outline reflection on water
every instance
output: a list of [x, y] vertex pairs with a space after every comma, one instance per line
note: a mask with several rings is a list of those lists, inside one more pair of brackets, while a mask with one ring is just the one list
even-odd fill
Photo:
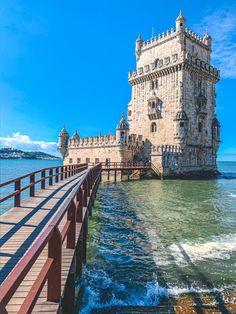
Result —
[[[153, 180], [111, 183], [103, 183], [100, 187], [93, 212], [93, 216], [89, 224], [88, 263], [84, 273], [84, 283], [85, 291], [81, 313], [90, 313], [93, 308], [102, 308], [111, 306], [134, 305], [157, 305], [161, 297], [174, 297], [186, 292], [210, 291], [214, 293], [215, 302], [223, 302], [225, 290], [235, 288], [236, 280], [234, 271], [236, 263], [236, 222], [235, 218], [236, 210], [236, 163], [221, 163], [222, 176], [215, 180]], [[201, 302], [196, 297], [196, 302]]]

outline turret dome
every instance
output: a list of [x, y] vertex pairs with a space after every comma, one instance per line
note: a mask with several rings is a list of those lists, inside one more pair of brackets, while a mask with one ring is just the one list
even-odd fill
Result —
[[122, 117], [118, 125], [117, 126], [116, 130], [129, 130], [129, 126], [125, 119], [124, 114], [125, 113], [122, 113]]
[[64, 126], [59, 134], [60, 137], [67, 137], [68, 136], [69, 138], [69, 134], [66, 129], [65, 126]]
[[220, 127], [220, 124], [217, 118], [215, 116], [212, 122], [212, 126], [215, 126]]
[[184, 120], [188, 120], [188, 118], [186, 112], [183, 110], [179, 110], [176, 114], [174, 121]]
[[76, 129], [72, 137], [73, 140], [76, 140], [80, 138]]

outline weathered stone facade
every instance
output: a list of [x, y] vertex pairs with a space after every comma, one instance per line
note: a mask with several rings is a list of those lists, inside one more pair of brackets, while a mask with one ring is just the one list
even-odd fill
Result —
[[[128, 106], [128, 115], [129, 129], [123, 117], [120, 123], [124, 121], [123, 129], [118, 127], [116, 136], [97, 137], [85, 139], [68, 140], [68, 145], [65, 150], [65, 163], [81, 161], [85, 162], [87, 157], [92, 161], [104, 161], [107, 157], [112, 161], [131, 161], [135, 158], [145, 160], [149, 160], [166, 176], [170, 176], [207, 171], [216, 172], [216, 156], [220, 141], [220, 125], [215, 115], [216, 99], [215, 85], [219, 79], [219, 71], [210, 65], [211, 49], [211, 38], [208, 33], [202, 38], [186, 28], [186, 20], [181, 11], [176, 21], [176, 28], [156, 36], [145, 42], [140, 35], [136, 41], [136, 53], [137, 69], [129, 73], [128, 79], [132, 87], [132, 98]], [[125, 141], [120, 135], [125, 136]]]

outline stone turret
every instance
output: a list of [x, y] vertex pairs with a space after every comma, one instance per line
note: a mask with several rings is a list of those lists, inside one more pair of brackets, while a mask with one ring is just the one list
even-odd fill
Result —
[[80, 138], [78, 134], [77, 129], [76, 129], [72, 137], [73, 140], [79, 140], [79, 138]]
[[184, 32], [186, 28], [186, 18], [183, 16], [182, 11], [181, 9], [178, 18], [177, 16], [176, 23], [176, 31], [179, 32]]
[[177, 111], [177, 112], [174, 120], [176, 124], [176, 128], [175, 139], [177, 144], [183, 144], [186, 140], [188, 129], [188, 122], [189, 120], [185, 111], [184, 110], [181, 110]]
[[138, 58], [140, 56], [143, 43], [143, 41], [140, 33], [136, 41], [136, 57]]
[[212, 38], [209, 34], [207, 29], [206, 32], [206, 33], [203, 39], [204, 39], [205, 44], [210, 48], [211, 48], [212, 44]]
[[116, 133], [116, 140], [122, 144], [128, 144], [129, 136], [129, 126], [125, 119], [124, 113], [122, 113], [122, 117], [118, 125], [117, 124]]
[[69, 134], [66, 129], [65, 127], [65, 125], [59, 134], [58, 141], [58, 149], [60, 152], [62, 156], [63, 160], [64, 160], [65, 156], [66, 158], [68, 148]]

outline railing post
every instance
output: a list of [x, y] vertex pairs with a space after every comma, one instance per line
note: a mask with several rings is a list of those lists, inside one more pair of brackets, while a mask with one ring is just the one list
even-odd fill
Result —
[[15, 194], [14, 201], [14, 206], [16, 207], [20, 207], [21, 199], [21, 181], [20, 179], [16, 181], [15, 182], [15, 191], [19, 191], [19, 192], [16, 196]]
[[88, 197], [87, 190], [87, 179], [86, 182], [83, 183], [83, 206], [86, 207], [87, 207], [87, 201]]
[[87, 255], [87, 233], [88, 229], [87, 231], [88, 225], [88, 213], [87, 211], [83, 221], [83, 226], [82, 230], [83, 234], [83, 248], [82, 246], [83, 252], [82, 259], [83, 263], [86, 263]]
[[42, 170], [41, 173], [41, 189], [45, 189], [45, 170]]
[[[30, 197], [31, 197], [35, 196], [35, 184], [33, 184], [30, 188]], [[33, 175], [30, 175], [30, 184], [34, 183], [35, 181], [35, 174], [31, 174]]]
[[61, 166], [61, 172], [60, 179], [63, 180], [63, 176], [64, 166]]
[[53, 234], [49, 242], [48, 247], [48, 257], [54, 259], [51, 269], [49, 273], [48, 279], [47, 296], [47, 300], [50, 301], [54, 302], [58, 302], [60, 301], [61, 293], [61, 274], [62, 244], [61, 235], [58, 229], [58, 227], [54, 227]]
[[56, 168], [56, 172], [55, 181], [56, 183], [59, 182], [59, 168]]
[[73, 249], [75, 248], [76, 236], [76, 206], [74, 201], [72, 201], [68, 210], [67, 216], [67, 220], [71, 221], [70, 222], [70, 225], [67, 236], [67, 248]]
[[53, 185], [53, 169], [50, 169], [49, 172], [49, 177], [50, 175], [49, 180], [49, 184], [50, 186]]
[[65, 166], [65, 179], [67, 179], [68, 175], [68, 166]]
[[83, 218], [83, 191], [81, 187], [80, 187], [78, 192], [77, 195], [77, 202], [78, 204], [76, 221], [78, 222], [82, 222]]

